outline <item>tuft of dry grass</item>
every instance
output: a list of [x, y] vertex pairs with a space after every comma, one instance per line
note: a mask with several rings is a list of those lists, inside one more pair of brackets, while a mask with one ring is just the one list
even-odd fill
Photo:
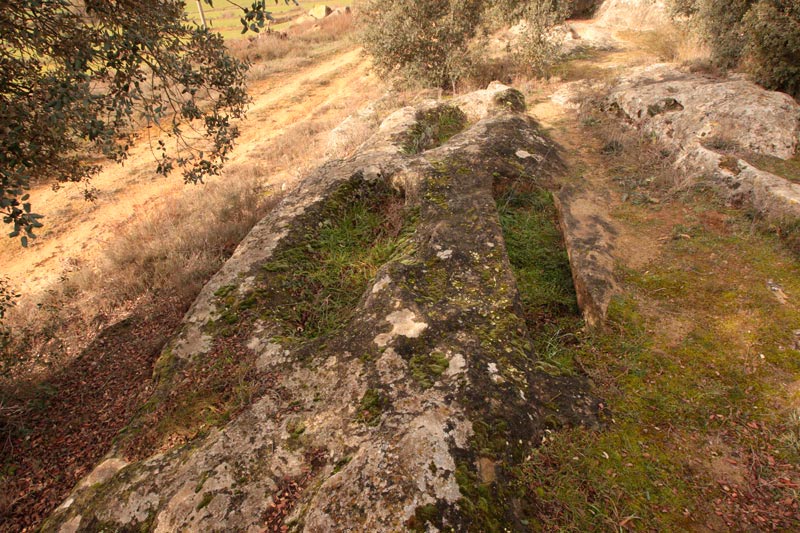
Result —
[[285, 31], [263, 32], [255, 36], [227, 41], [226, 43], [232, 55], [241, 60], [249, 61], [251, 65], [248, 77], [251, 81], [262, 80], [279, 71], [295, 69], [309, 63], [315, 58], [328, 52], [332, 46], [349, 44], [349, 37], [354, 29], [353, 15], [330, 16], [320, 21], [311, 21], [298, 24]]
[[702, 41], [698, 35], [688, 27], [674, 24], [662, 24], [654, 29], [645, 31], [635, 31], [631, 30], [620, 32], [620, 37], [633, 43], [648, 53], [656, 57], [661, 61], [685, 64], [700, 64], [710, 59], [710, 49]]
[[354, 29], [354, 17], [350, 14], [345, 14], [341, 15], [331, 15], [317, 22], [311, 21], [293, 26], [289, 31], [289, 39], [295, 39], [306, 44], [331, 42], [340, 40], [344, 36], [350, 34]]
[[304, 22], [291, 27], [288, 31], [263, 32], [257, 35], [246, 38], [227, 41], [228, 48], [233, 56], [239, 59], [243, 59], [256, 63], [263, 61], [269, 61], [286, 57], [306, 57], [315, 46], [341, 41], [353, 31], [353, 15], [330, 16], [319, 21]]

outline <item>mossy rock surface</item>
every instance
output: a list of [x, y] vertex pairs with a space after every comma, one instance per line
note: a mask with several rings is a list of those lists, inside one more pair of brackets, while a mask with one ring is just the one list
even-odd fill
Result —
[[[525, 104], [504, 86], [499, 105], [490, 94], [481, 118], [469, 127], [458, 106], [403, 110], [392, 116], [352, 160], [330, 162], [305, 178], [281, 206], [258, 226], [200, 296], [158, 367], [156, 404], [172, 397], [188, 369], [214, 368], [221, 346], [232, 347], [231, 366], [249, 369], [237, 379], [262, 385], [253, 389], [220, 384], [221, 390], [258, 391], [175, 446], [166, 437], [153, 452], [128, 464], [99, 484], [80, 487], [43, 527], [48, 532], [68, 524], [74, 531], [90, 531], [98, 524], [113, 530], [199, 530], [210, 526], [227, 530], [285, 526], [294, 531], [429, 531], [528, 531], [520, 466], [548, 431], [564, 425], [598, 426], [597, 400], [587, 393], [588, 384], [566, 365], [561, 372], [544, 372], [537, 337], [550, 320], [579, 322], [547, 186], [562, 167], [555, 156], [558, 152], [532, 119], [519, 112]], [[433, 142], [418, 143], [419, 150], [407, 150], [406, 140], [434, 122]], [[524, 231], [537, 236], [536, 252], [511, 239], [511, 232]], [[523, 194], [510, 204], [506, 194]], [[551, 287], [536, 293], [539, 283]]]

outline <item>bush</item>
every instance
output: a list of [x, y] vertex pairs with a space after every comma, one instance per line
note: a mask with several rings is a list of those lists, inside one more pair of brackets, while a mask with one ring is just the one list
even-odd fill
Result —
[[711, 46], [712, 58], [715, 64], [725, 69], [737, 66], [742, 58], [747, 42], [747, 36], [742, 25], [742, 20], [750, 8], [754, 4], [754, 0], [700, 0], [697, 12], [699, 18], [700, 26], [705, 38]]
[[362, 29], [360, 35], [365, 50], [373, 56], [375, 68], [383, 75], [398, 74], [405, 79], [420, 82], [424, 85], [455, 89], [457, 82], [472, 72], [474, 63], [468, 46], [479, 28], [490, 31], [523, 19], [527, 21], [526, 28], [515, 50], [515, 60], [524, 69], [539, 75], [546, 75], [551, 65], [557, 60], [560, 37], [552, 30], [570, 15], [586, 15], [599, 3], [594, 0], [366, 0], [365, 5], [360, 8]]
[[416, 80], [424, 84], [443, 88], [454, 87], [459, 79], [467, 72], [470, 63], [468, 51], [469, 40], [475, 35], [485, 4], [485, 0], [368, 0], [360, 9], [362, 26], [361, 41], [366, 51], [372, 55], [376, 69], [384, 75], [399, 74], [407, 80]]
[[758, 83], [769, 89], [785, 91], [795, 97], [800, 97], [800, 3], [796, 0], [671, 0], [672, 13], [678, 16], [691, 17], [701, 36], [710, 48], [712, 61], [715, 66], [724, 69], [741, 67]]
[[537, 76], [548, 77], [553, 65], [559, 60], [562, 37], [555, 28], [563, 23], [569, 11], [569, 5], [558, 0], [535, 0], [529, 3], [524, 13], [525, 23], [525, 28], [514, 50], [516, 60], [522, 68]]
[[569, 7], [568, 16], [569, 17], [587, 18], [592, 16], [599, 6], [601, 2], [600, 0], [571, 0]]
[[746, 69], [752, 76], [756, 82], [770, 89], [785, 91], [796, 98], [800, 98], [800, 4], [795, 0], [762, 0], [747, 13], [742, 22], [748, 39]]
[[[526, 17], [526, 12], [536, 5], [541, 4], [541, 0], [487, 0], [486, 18], [491, 28], [498, 28], [504, 25], [513, 24]], [[586, 18], [591, 17], [602, 2], [602, 0], [561, 0], [556, 2], [564, 14], [566, 18]]]

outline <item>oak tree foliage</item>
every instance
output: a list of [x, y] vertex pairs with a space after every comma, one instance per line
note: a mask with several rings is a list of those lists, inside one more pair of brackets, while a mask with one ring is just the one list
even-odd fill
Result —
[[361, 21], [361, 41], [366, 51], [372, 56], [375, 68], [383, 75], [398, 74], [408, 80], [414, 80], [425, 85], [447, 88], [453, 85], [469, 62], [468, 47], [470, 40], [474, 37], [486, 3], [484, 0], [366, 0], [359, 10]]
[[180, 168], [186, 182], [199, 182], [208, 176], [218, 174], [239, 133], [232, 120], [243, 117], [248, 100], [245, 85], [246, 64], [228, 55], [221, 36], [199, 27], [187, 18], [184, 2], [177, 0], [5, 0], [0, 11], [0, 214], [11, 229], [10, 237], [19, 237], [24, 246], [42, 224], [40, 215], [34, 213], [27, 190], [36, 183], [84, 182], [86, 197], [93, 196], [88, 180], [97, 173], [103, 160], [124, 161], [135, 139], [150, 135], [153, 139], [157, 172], [165, 175]]
[[515, 51], [516, 58], [525, 65], [523, 69], [541, 74], [558, 58], [558, 47], [552, 31], [569, 16], [589, 16], [598, 4], [598, 0], [362, 0], [359, 10], [361, 25], [360, 40], [367, 52], [372, 56], [375, 67], [384, 76], [398, 75], [402, 79], [424, 85], [448, 89], [455, 87], [456, 81], [468, 75], [474, 59], [471, 45], [476, 35], [526, 20], [524, 35]]

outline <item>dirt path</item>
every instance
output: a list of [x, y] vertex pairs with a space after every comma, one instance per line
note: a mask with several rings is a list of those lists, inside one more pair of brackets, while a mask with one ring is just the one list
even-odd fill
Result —
[[[109, 165], [91, 182], [98, 190], [98, 200], [91, 204], [82, 200], [82, 190], [77, 186], [67, 186], [57, 192], [44, 185], [31, 191], [31, 200], [38, 211], [45, 215], [45, 227], [40, 236], [28, 249], [22, 249], [17, 242], [9, 239], [0, 240], [0, 270], [20, 292], [32, 296], [57, 282], [63, 271], [80, 262], [91, 262], [117, 230], [155, 199], [166, 197], [178, 201], [186, 189], [178, 175], [165, 178], [154, 175], [154, 158], [143, 141], [131, 154], [124, 166]], [[254, 100], [246, 119], [241, 126], [241, 137], [230, 161], [232, 165], [250, 160], [255, 157], [274, 158], [281, 156], [271, 151], [271, 143], [289, 129], [305, 122], [332, 117], [344, 118], [361, 99], [354, 99], [345, 88], [357, 85], [364, 87], [364, 99], [375, 94], [377, 82], [367, 77], [367, 63], [358, 49], [351, 49], [324, 61], [288, 75], [282, 75], [253, 84], [250, 90]], [[267, 179], [284, 180], [294, 177], [286, 174]]]

